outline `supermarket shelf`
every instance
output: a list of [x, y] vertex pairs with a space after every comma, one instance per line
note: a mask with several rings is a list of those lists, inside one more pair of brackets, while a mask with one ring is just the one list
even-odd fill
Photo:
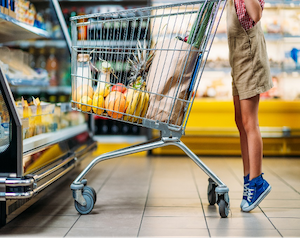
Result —
[[3, 44], [6, 46], [22, 48], [25, 49], [30, 47], [39, 48], [51, 47], [58, 48], [66, 48], [66, 41], [64, 40], [37, 40], [33, 41], [16, 41]]
[[31, 26], [25, 23], [23, 23], [9, 16], [2, 13], [0, 13], [0, 22], [1, 26], [0, 31], [0, 43], [1, 43], [23, 39], [23, 40], [30, 39], [45, 38], [49, 38], [49, 34], [45, 31], [41, 29]]
[[54, 86], [46, 87], [43, 86], [39, 87], [13, 87], [11, 88], [12, 92], [20, 94], [38, 94], [42, 93], [55, 94], [63, 93], [64, 94], [71, 94], [71, 86]]
[[298, 0], [271, 0], [266, 2], [264, 7], [267, 8], [279, 8], [279, 7], [288, 9], [291, 8], [295, 8], [295, 7], [299, 8], [300, 6], [300, 1]]
[[[37, 80], [18, 79], [9, 79], [7, 76], [7, 80], [10, 85], [15, 86], [30, 86], [37, 87], [35, 86], [41, 87], [45, 87], [49, 86], [49, 81]], [[32, 88], [27, 88], [27, 90], [32, 90]]]
[[124, 143], [138, 143], [147, 141], [147, 137], [145, 136], [128, 136], [114, 135], [110, 135], [106, 136], [102, 135], [100, 136], [94, 136], [94, 140], [100, 143], [111, 143], [115, 144]]
[[39, 135], [26, 139], [23, 140], [23, 154], [24, 154], [28, 153], [33, 151], [31, 150], [38, 150], [43, 147], [51, 145], [59, 142], [77, 135], [86, 131], [88, 131], [88, 127], [86, 123], [81, 125], [75, 126], [56, 131], [57, 132], [46, 133]]

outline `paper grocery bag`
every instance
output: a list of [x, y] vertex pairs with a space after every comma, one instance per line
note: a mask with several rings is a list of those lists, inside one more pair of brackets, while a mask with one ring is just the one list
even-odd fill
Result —
[[146, 118], [180, 126], [182, 122], [184, 114], [184, 110], [186, 103], [179, 99], [188, 99], [189, 95], [189, 89], [199, 50], [184, 42], [173, 38], [175, 39], [166, 39], [162, 42], [159, 42], [156, 47], [156, 51], [147, 79], [147, 89], [150, 93], [149, 107], [147, 111]]

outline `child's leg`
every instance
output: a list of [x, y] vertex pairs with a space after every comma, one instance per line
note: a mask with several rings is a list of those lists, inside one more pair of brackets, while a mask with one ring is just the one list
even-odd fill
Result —
[[250, 172], [249, 160], [248, 147], [247, 135], [243, 125], [242, 118], [240, 101], [239, 96], [234, 96], [233, 98], [234, 102], [235, 114], [235, 122], [239, 131], [240, 137], [240, 143], [241, 151], [243, 162], [244, 176], [247, 176]]
[[250, 180], [257, 177], [261, 175], [262, 157], [262, 150], [263, 148], [261, 135], [259, 127], [258, 118], [259, 96], [260, 95], [247, 99], [240, 101], [240, 105], [242, 118], [242, 123], [246, 133], [248, 148], [249, 161], [250, 173]]
[[248, 187], [247, 198], [242, 207], [242, 211], [248, 212], [256, 208], [264, 198], [268, 195], [271, 190], [271, 185], [264, 179], [263, 179], [261, 170], [262, 164], [262, 140], [259, 128], [258, 117], [259, 95], [252, 98], [240, 101], [243, 125], [247, 135], [248, 147], [249, 158], [250, 172], [250, 178]]

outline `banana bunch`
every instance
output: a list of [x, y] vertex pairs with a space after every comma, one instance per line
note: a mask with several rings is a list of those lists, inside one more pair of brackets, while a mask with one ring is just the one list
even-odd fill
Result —
[[[126, 104], [128, 104], [127, 108], [125, 112], [127, 115], [124, 116], [123, 120], [127, 121], [134, 122], [142, 123], [142, 119], [136, 118], [137, 117], [132, 117], [134, 116], [145, 117], [148, 108], [149, 100], [149, 93], [142, 91], [145, 90], [145, 84], [141, 87], [141, 91], [134, 88], [129, 88], [126, 97]], [[134, 115], [133, 116], [129, 116], [132, 115]]]

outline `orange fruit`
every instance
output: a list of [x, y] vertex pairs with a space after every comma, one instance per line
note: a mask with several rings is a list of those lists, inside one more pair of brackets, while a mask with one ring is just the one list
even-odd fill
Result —
[[87, 105], [77, 104], [77, 106], [78, 108], [82, 110], [80, 111], [89, 112], [92, 108], [93, 101], [92, 98], [91, 98], [87, 96], [83, 96], [80, 101], [80, 103], [86, 104], [91, 106], [85, 106]]
[[124, 115], [116, 112], [125, 112], [126, 102], [126, 98], [122, 93], [117, 91], [112, 91], [114, 92], [109, 93], [105, 100], [105, 108], [112, 111], [107, 111], [108, 115], [115, 119], [120, 118]]
[[82, 97], [86, 96], [90, 98], [93, 98], [94, 91], [92, 87], [86, 84], [84, 84], [78, 87], [74, 90], [73, 89], [72, 99], [76, 102], [81, 102], [79, 101], [83, 98]]
[[[101, 115], [103, 113], [104, 109], [99, 109], [99, 108], [104, 108], [104, 99], [102, 95], [95, 94], [93, 98], [93, 109], [92, 107], [93, 112], [99, 115]], [[100, 107], [98, 108], [96, 107]]]

